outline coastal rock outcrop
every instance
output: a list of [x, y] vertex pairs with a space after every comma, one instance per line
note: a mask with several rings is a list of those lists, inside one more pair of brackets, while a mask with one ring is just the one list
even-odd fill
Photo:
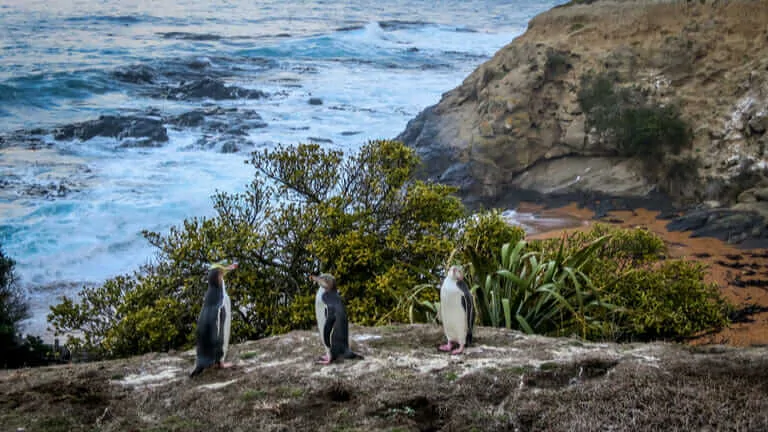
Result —
[[[459, 186], [461, 195], [467, 203], [498, 205], [513, 190], [531, 191], [547, 195], [593, 193], [624, 197], [648, 197], [660, 192], [687, 206], [707, 203], [711, 207], [725, 207], [768, 215], [768, 202], [757, 197], [768, 185], [768, 25], [768, 3], [745, 0], [689, 2], [667, 1], [649, 2], [601, 0], [585, 2], [575, 0], [531, 19], [527, 31], [507, 45], [465, 79], [460, 86], [444, 94], [439, 102], [421, 112], [397, 138], [416, 149], [424, 162], [422, 176]], [[598, 74], [612, 77], [617, 88], [626, 89], [660, 107], [676, 106], [687, 126], [690, 143], [677, 154], [665, 154], [659, 170], [649, 176], [648, 167], [639, 162], [640, 157], [623, 155], [616, 143], [596, 131], [578, 97], [585, 86], [585, 77]]]
[[258, 99], [267, 97], [266, 93], [260, 90], [251, 89], [247, 89], [235, 86], [229, 86], [219, 79], [211, 78], [206, 77], [202, 79], [189, 82], [183, 82], [176, 86], [168, 86], [163, 89], [162, 93], [166, 98], [174, 100], [194, 100], [203, 99], [222, 100], [245, 99]]
[[56, 140], [78, 139], [82, 141], [87, 141], [96, 137], [107, 137], [116, 138], [124, 146], [137, 146], [142, 147], [157, 146], [168, 141], [167, 131], [161, 120], [156, 118], [139, 116], [123, 116], [105, 115], [93, 120], [65, 125], [54, 130], [53, 135]]

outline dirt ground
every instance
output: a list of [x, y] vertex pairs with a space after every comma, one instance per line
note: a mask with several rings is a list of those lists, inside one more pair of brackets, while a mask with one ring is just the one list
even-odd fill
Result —
[[595, 344], [567, 338], [548, 338], [499, 329], [477, 328], [475, 342], [462, 357], [437, 352], [442, 336], [440, 328], [431, 324], [372, 328], [352, 326], [353, 348], [366, 358], [325, 366], [313, 363], [321, 351], [316, 332], [301, 331], [233, 346], [229, 359], [236, 365], [229, 369], [209, 370], [193, 380], [187, 377], [194, 364], [194, 352], [147, 355], [130, 359], [0, 372], [0, 423], [3, 431], [120, 431], [596, 431], [768, 430], [768, 348], [698, 347], [676, 344]]

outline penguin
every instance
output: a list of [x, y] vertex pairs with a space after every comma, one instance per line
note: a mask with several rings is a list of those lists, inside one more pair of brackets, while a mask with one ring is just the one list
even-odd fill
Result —
[[237, 262], [227, 265], [224, 261], [211, 265], [208, 275], [208, 289], [204, 298], [203, 306], [198, 318], [197, 329], [196, 366], [189, 377], [193, 377], [201, 373], [206, 369], [212, 366], [223, 368], [231, 367], [233, 365], [224, 362], [228, 349], [232, 316], [231, 302], [225, 287], [224, 276], [230, 271], [238, 267]]
[[348, 322], [344, 303], [336, 288], [335, 278], [331, 274], [324, 273], [317, 276], [311, 274], [309, 279], [319, 285], [315, 301], [317, 323], [321, 340], [326, 349], [326, 354], [320, 357], [318, 363], [327, 365], [341, 357], [347, 359], [364, 359], [361, 355], [354, 352], [349, 348]]
[[[440, 315], [447, 341], [446, 345], [441, 345], [438, 349], [445, 352], [449, 351], [453, 354], [461, 354], [466, 346], [472, 343], [472, 334], [475, 317], [473, 297], [464, 279], [463, 269], [459, 266], [451, 266], [448, 271], [440, 290]], [[458, 344], [458, 348], [453, 349], [454, 344]]]

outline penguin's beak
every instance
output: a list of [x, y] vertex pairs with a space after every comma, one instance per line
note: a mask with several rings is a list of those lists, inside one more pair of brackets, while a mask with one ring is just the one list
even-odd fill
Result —
[[310, 280], [314, 282], [317, 282], [317, 276], [310, 274], [309, 277]]
[[225, 267], [227, 271], [230, 271], [235, 269], [238, 268], [238, 264], [237, 262], [233, 262], [233, 263], [226, 267]]

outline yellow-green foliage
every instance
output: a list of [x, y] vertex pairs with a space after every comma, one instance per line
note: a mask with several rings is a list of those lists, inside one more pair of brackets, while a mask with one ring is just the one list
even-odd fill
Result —
[[461, 240], [461, 254], [459, 258], [469, 262], [478, 259], [498, 261], [497, 253], [505, 243], [516, 243], [525, 237], [525, 231], [520, 227], [511, 225], [505, 221], [499, 210], [491, 210], [476, 215], [467, 221]]
[[250, 161], [257, 175], [243, 193], [217, 193], [213, 198], [215, 217], [189, 219], [165, 234], [145, 232], [145, 237], [158, 250], [156, 262], [128, 275], [113, 278], [100, 287], [83, 289], [78, 302], [68, 298], [52, 309], [49, 319], [57, 331], [81, 333], [74, 341], [79, 348], [113, 357], [186, 346], [193, 344], [195, 327], [206, 286], [205, 277], [208, 264], [224, 258], [238, 261], [240, 267], [227, 275], [227, 286], [235, 312], [232, 331], [233, 340], [252, 339], [296, 328], [307, 328], [314, 324], [314, 293], [316, 289], [307, 278], [310, 273], [329, 272], [336, 276], [340, 291], [347, 301], [351, 321], [368, 324], [385, 320], [406, 320], [407, 311], [396, 307], [401, 296], [417, 284], [435, 280], [456, 242], [458, 226], [466, 211], [451, 187], [414, 181], [412, 176], [419, 161], [413, 150], [396, 141], [376, 141], [367, 143], [358, 154], [347, 157], [342, 152], [323, 149], [314, 144], [290, 146], [252, 154]]
[[603, 316], [603, 332], [594, 333], [591, 337], [624, 340], [649, 340], [657, 338], [685, 338], [701, 331], [721, 328], [729, 322], [727, 317], [730, 307], [714, 285], [704, 283], [706, 268], [695, 262], [680, 260], [664, 260], [667, 250], [662, 239], [648, 230], [640, 229], [621, 229], [598, 223], [591, 230], [572, 234], [563, 238], [531, 242], [529, 248], [542, 253], [542, 257], [551, 258], [557, 254], [561, 245], [566, 255], [605, 235], [610, 235], [610, 240], [596, 252], [592, 265], [584, 268], [585, 274], [600, 293], [603, 301], [616, 307], [616, 312]]
[[607, 300], [627, 310], [616, 318], [614, 329], [617, 333], [612, 337], [622, 340], [649, 340], [661, 338], [670, 338], [675, 339], [691, 336], [702, 331], [720, 328], [728, 324], [728, 312], [732, 309], [719, 292], [717, 285], [704, 282], [705, 268], [701, 263], [679, 260], [668, 260], [653, 266], [643, 266], [612, 274], [614, 278], [603, 276], [610, 281], [602, 287]]

